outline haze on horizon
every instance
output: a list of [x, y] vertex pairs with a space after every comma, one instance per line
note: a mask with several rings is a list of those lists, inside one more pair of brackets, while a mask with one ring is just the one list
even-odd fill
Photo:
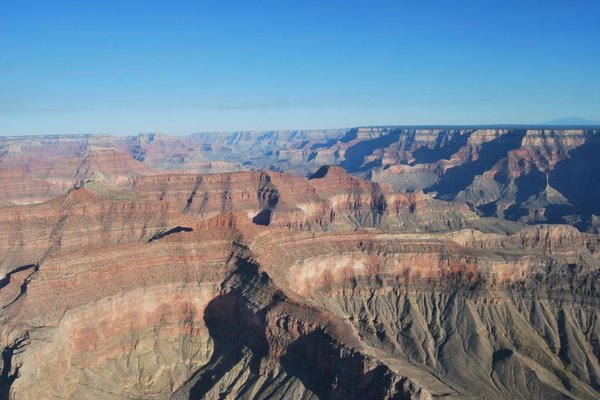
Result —
[[426, 3], [390, 1], [216, 2], [174, 1], [123, 1], [83, 2], [63, 1], [7, 1], [0, 3], [0, 134], [107, 133], [121, 135], [149, 131], [183, 134], [202, 131], [333, 128], [367, 125], [430, 124], [532, 124], [569, 116], [600, 120], [600, 79], [598, 73], [600, 38], [600, 4], [595, 0], [505, 1], [431, 1]]

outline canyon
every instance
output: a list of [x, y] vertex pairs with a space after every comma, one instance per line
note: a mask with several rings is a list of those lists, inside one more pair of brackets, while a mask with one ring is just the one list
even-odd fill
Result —
[[[19, 204], [47, 200], [67, 190], [80, 180], [89, 178], [93, 171], [104, 173], [113, 183], [123, 186], [130, 184], [133, 176], [169, 173], [207, 173], [249, 170], [271, 170], [306, 177], [324, 165], [339, 165], [351, 174], [373, 182], [390, 185], [395, 191], [426, 192], [439, 199], [464, 202], [479, 215], [526, 223], [562, 223], [572, 225], [583, 231], [598, 232], [600, 225], [596, 178], [600, 165], [595, 155], [600, 148], [600, 128], [501, 127], [372, 127], [330, 130], [209, 133], [178, 137], [157, 133], [149, 133], [126, 137], [87, 135], [0, 138], [0, 205]], [[593, 193], [581, 191], [582, 186]]]
[[0, 397], [11, 399], [51, 398], [70, 399], [485, 399], [595, 399], [600, 397], [600, 194], [598, 190], [600, 130], [506, 127], [368, 127], [336, 130], [211, 133], [177, 137], [152, 132], [128, 137], [93, 135], [0, 137]]

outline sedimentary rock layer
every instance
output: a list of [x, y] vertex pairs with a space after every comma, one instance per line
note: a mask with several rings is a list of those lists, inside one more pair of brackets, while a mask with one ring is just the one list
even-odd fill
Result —
[[0, 139], [0, 398], [123, 399], [277, 398], [520, 399], [595, 399], [600, 397], [600, 238], [597, 233], [596, 150], [598, 130], [516, 129], [359, 128], [329, 131], [250, 132], [172, 137], [152, 133], [126, 138], [90, 135]]
[[598, 291], [600, 277], [599, 238], [566, 225], [525, 226], [477, 216], [463, 203], [439, 201], [424, 193], [394, 193], [391, 187], [350, 176], [342, 168], [327, 166], [306, 179], [274, 172], [249, 171], [205, 175], [189, 174], [134, 176], [126, 188], [97, 175], [62, 195], [44, 203], [0, 208], [0, 255], [4, 277], [0, 282], [0, 337], [3, 353], [0, 386], [3, 395], [15, 399], [54, 397], [78, 399], [171, 398], [412, 398], [573, 398], [594, 399], [600, 394]]
[[[323, 165], [338, 164], [350, 173], [391, 187], [396, 191], [425, 191], [440, 199], [468, 202], [482, 215], [529, 223], [567, 223], [589, 232], [598, 232], [600, 213], [596, 180], [600, 168], [597, 157], [600, 129], [556, 129], [545, 127], [414, 127], [365, 127], [339, 130], [244, 132], [199, 134], [182, 137], [173, 137], [161, 134], [143, 134], [133, 137], [121, 138], [96, 135], [0, 138], [0, 169], [0, 187], [7, 189], [0, 193], [0, 205], [33, 203], [46, 200], [66, 191], [82, 180], [88, 179], [93, 171], [102, 173], [113, 183], [128, 187], [136, 176], [159, 174], [165, 171], [185, 173], [227, 172], [245, 170], [267, 170], [292, 173], [307, 177]], [[15, 174], [22, 174], [23, 178], [15, 180]]]

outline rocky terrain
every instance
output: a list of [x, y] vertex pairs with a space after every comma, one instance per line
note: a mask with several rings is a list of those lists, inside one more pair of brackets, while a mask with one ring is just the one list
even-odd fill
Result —
[[150, 134], [128, 137], [91, 136], [0, 138], [0, 389], [0, 398], [119, 399], [364, 399], [532, 399], [595, 399], [600, 397], [600, 251], [594, 153], [600, 130], [362, 128], [346, 130], [213, 134], [178, 137]]
[[0, 138], [0, 187], [5, 188], [0, 195], [0, 204], [22, 204], [43, 201], [65, 192], [76, 183], [91, 176], [92, 171], [101, 172], [112, 182], [122, 186], [130, 185], [133, 177], [171, 172], [188, 173], [230, 172], [244, 170], [272, 170], [307, 177], [323, 165], [339, 165], [352, 174], [374, 182], [388, 184], [396, 191], [429, 192], [434, 198], [467, 203], [478, 215], [528, 223], [566, 223], [588, 232], [600, 232], [600, 207], [596, 178], [600, 168], [596, 155], [600, 148], [600, 129], [586, 128], [508, 127], [379, 127], [313, 131], [284, 131], [211, 133], [177, 137], [160, 134], [143, 134], [133, 137], [116, 137], [92, 135]]

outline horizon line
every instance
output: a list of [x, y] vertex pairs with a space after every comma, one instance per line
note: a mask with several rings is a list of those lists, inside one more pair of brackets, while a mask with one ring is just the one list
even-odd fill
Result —
[[600, 129], [600, 123], [586, 124], [558, 124], [552, 123], [548, 124], [544, 123], [538, 124], [520, 124], [502, 123], [500, 124], [417, 124], [371, 125], [364, 125], [341, 128], [315, 128], [283, 129], [234, 130], [200, 131], [192, 132], [185, 134], [172, 134], [160, 131], [149, 131], [130, 134], [96, 133], [57, 133], [23, 134], [0, 133], [0, 137], [24, 138], [35, 137], [90, 137], [97, 136], [120, 137], [134, 137], [144, 135], [160, 135], [176, 137], [182, 137], [196, 135], [211, 134], [251, 133], [274, 132], [313, 131], [320, 131], [320, 132], [359, 129], [470, 129], [546, 129], [569, 130], [591, 130]]

